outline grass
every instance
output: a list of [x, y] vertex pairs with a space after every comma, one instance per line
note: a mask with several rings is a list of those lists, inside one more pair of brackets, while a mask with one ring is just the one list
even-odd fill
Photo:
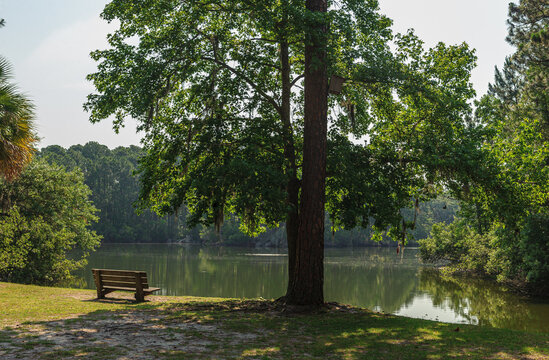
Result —
[[130, 295], [102, 301], [94, 300], [96, 291], [41, 287], [0, 283], [0, 357], [52, 359], [73, 358], [101, 359], [140, 356], [144, 358], [161, 359], [417, 359], [549, 359], [549, 334], [543, 334], [465, 325], [459, 325], [381, 314], [362, 309], [333, 305], [314, 314], [300, 314], [284, 312], [278, 305], [270, 301], [184, 297], [151, 296], [148, 302], [137, 304], [130, 300]]
[[[21, 323], [27, 321], [39, 321], [53, 319], [63, 319], [92, 312], [110, 312], [118, 310], [148, 308], [150, 303], [135, 304], [127, 301], [108, 301], [102, 302], [94, 301], [96, 292], [92, 290], [73, 289], [14, 284], [0, 282], [0, 327], [8, 326], [12, 323]], [[205, 298], [189, 297], [162, 297], [162, 303], [178, 302], [193, 302], [205, 300]]]

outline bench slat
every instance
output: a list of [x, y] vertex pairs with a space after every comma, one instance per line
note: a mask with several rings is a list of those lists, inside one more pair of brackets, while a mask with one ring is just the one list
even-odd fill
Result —
[[133, 291], [135, 291], [135, 287], [116, 286], [115, 286], [103, 286], [103, 289], [116, 290]]
[[[136, 285], [135, 281], [133, 282], [112, 281], [108, 281], [104, 280], [102, 281], [103, 287], [110, 286], [117, 286], [128, 287], [132, 287], [135, 289], [136, 289]], [[143, 285], [143, 287], [148, 287], [148, 283], [147, 286]]]
[[[104, 281], [115, 281], [134, 282], [135, 284], [135, 277], [134, 275], [130, 276], [123, 276], [105, 275], [101, 274], [101, 279]], [[146, 276], [141, 276], [142, 281], [145, 280], [146, 282]]]
[[[105, 286], [102, 288], [106, 289], [113, 290], [130, 291], [135, 292], [135, 287], [131, 287], [115, 286]], [[145, 293], [157, 291], [161, 289], [162, 288], [144, 288], [143, 290]]]
[[141, 276], [146, 276], [146, 272], [140, 271], [135, 271], [117, 270], [97, 269], [92, 269], [92, 271], [96, 271], [100, 272], [101, 275], [113, 275], [118, 276], [116, 275], [123, 276], [133, 276], [137, 273], [141, 274]]

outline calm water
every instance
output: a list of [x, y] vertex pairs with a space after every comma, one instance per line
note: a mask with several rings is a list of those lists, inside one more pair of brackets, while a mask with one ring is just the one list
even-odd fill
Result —
[[[362, 248], [358, 249], [327, 249], [325, 259], [325, 299], [400, 315], [456, 323], [464, 323], [507, 328], [549, 332], [549, 302], [530, 301], [505, 291], [492, 283], [478, 280], [444, 280], [433, 270], [418, 263], [417, 249], [405, 249], [403, 256], [397, 255], [395, 249], [381, 248]], [[188, 247], [176, 245], [154, 244], [106, 244], [90, 256], [88, 267], [77, 274], [80, 278], [75, 285], [86, 288], [95, 288], [90, 268], [104, 268], [138, 270], [147, 271], [150, 285], [162, 288], [160, 295], [181, 295], [247, 298], [276, 298], [284, 295], [287, 279], [287, 258], [284, 253], [269, 249]]]

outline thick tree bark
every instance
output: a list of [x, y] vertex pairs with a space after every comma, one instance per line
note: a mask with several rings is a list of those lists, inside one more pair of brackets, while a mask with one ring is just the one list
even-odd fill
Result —
[[[289, 209], [286, 219], [286, 231], [288, 247], [289, 271], [289, 279], [292, 279], [294, 272], [298, 226], [299, 222], [298, 216], [299, 196], [299, 181], [297, 177], [297, 169], [294, 136], [291, 121], [291, 89], [289, 53], [289, 45], [285, 38], [280, 41], [280, 56], [282, 80], [281, 113], [281, 118], [283, 123], [284, 147], [284, 153], [287, 163], [286, 168], [288, 180], [287, 189], [287, 201]], [[290, 287], [291, 281], [288, 282]]]
[[[324, 267], [323, 263], [324, 251], [324, 219], [327, 133], [327, 103], [328, 89], [326, 55], [326, 25], [321, 23], [309, 28], [306, 36], [305, 59], [305, 76], [304, 137], [301, 200], [299, 214], [299, 223], [293, 268], [293, 273], [286, 296], [286, 303], [294, 305], [321, 305], [324, 301], [323, 293]], [[306, 0], [306, 9], [313, 12], [327, 12], [327, 0]]]

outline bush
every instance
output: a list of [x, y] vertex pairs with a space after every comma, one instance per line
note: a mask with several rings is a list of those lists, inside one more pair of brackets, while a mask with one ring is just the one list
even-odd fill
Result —
[[492, 245], [495, 240], [493, 231], [483, 235], [477, 233], [473, 228], [461, 221], [456, 221], [450, 224], [440, 223], [433, 225], [431, 233], [429, 237], [425, 239], [419, 240], [420, 248], [420, 255], [423, 261], [427, 262], [436, 263], [443, 262], [449, 266], [448, 271], [470, 271], [478, 273], [491, 275], [486, 270], [486, 265], [494, 260], [492, 256], [494, 249]]
[[[91, 191], [84, 185], [82, 173], [78, 171], [66, 172], [60, 167], [52, 166], [40, 161], [35, 161], [26, 169], [16, 181], [8, 182], [0, 179], [0, 202], [4, 211], [0, 215], [0, 280], [24, 283], [51, 285], [69, 279], [72, 270], [85, 265], [87, 255], [99, 245], [101, 238], [87, 228], [97, 218], [94, 214], [96, 210], [88, 199]], [[79, 255], [69, 259], [67, 254], [74, 249], [80, 250]]]
[[451, 272], [460, 271], [471, 271], [494, 278], [502, 282], [512, 281], [517, 285], [534, 293], [540, 293], [548, 289], [549, 275], [549, 215], [533, 215], [528, 218], [523, 230], [519, 233], [514, 233], [503, 227], [495, 227], [487, 233], [482, 235], [477, 233], [474, 229], [461, 220], [448, 225], [442, 224], [434, 224], [430, 237], [420, 241], [420, 255], [423, 261], [435, 263], [442, 262], [448, 265], [447, 270]]

